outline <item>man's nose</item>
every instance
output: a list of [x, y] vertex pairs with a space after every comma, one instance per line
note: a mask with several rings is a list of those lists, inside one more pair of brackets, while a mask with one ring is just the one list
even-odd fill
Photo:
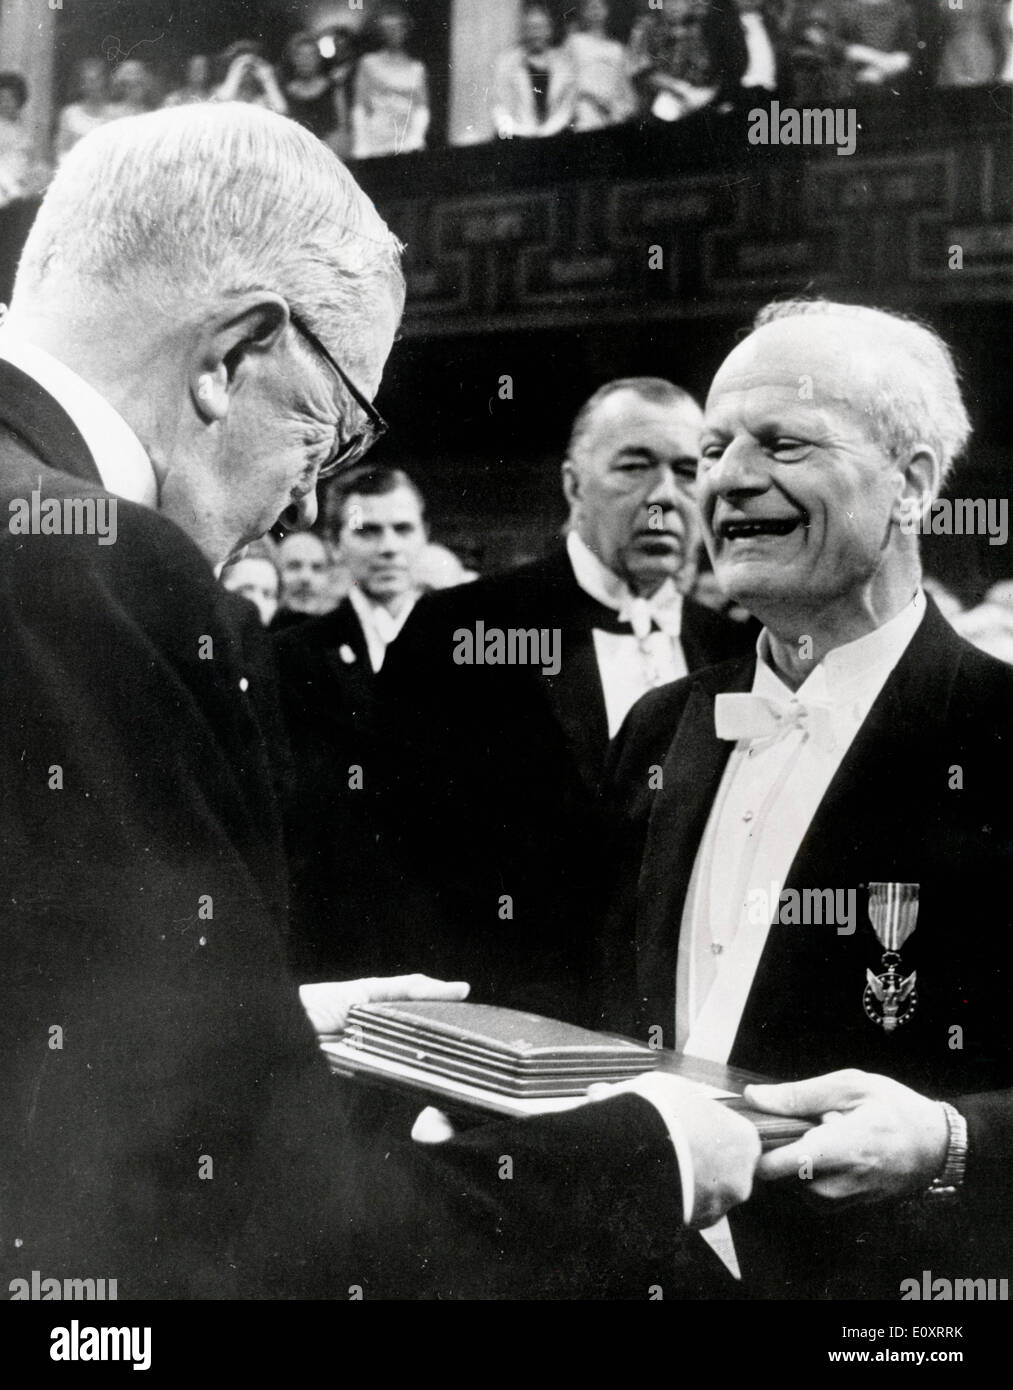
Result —
[[770, 463], [754, 441], [740, 438], [732, 441], [726, 448], [719, 459], [705, 460], [701, 480], [706, 492], [727, 497], [739, 494], [754, 495], [766, 491], [770, 484]]
[[649, 505], [661, 505], [667, 507], [673, 507], [680, 501], [685, 494], [684, 483], [671, 467], [666, 465], [661, 468], [645, 500]]

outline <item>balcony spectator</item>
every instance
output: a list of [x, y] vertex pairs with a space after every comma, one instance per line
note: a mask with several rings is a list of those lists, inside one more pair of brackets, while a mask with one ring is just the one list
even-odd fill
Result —
[[548, 11], [541, 5], [527, 5], [522, 14], [519, 46], [504, 52], [497, 61], [494, 74], [492, 115], [497, 134], [502, 138], [551, 136], [565, 130], [573, 120], [577, 95], [577, 79], [571, 60], [563, 48], [553, 46], [553, 25]]
[[798, 108], [834, 106], [845, 101], [851, 89], [844, 52], [844, 46], [837, 29], [837, 7], [833, 0], [795, 0], [782, 16], [778, 48], [779, 88], [784, 99]]
[[220, 101], [238, 101], [261, 107], [282, 115], [288, 115], [287, 103], [280, 89], [273, 67], [245, 40], [230, 47], [224, 56], [229, 65], [225, 79], [214, 93], [214, 99]]
[[128, 59], [120, 63], [113, 74], [111, 82], [112, 100], [109, 110], [111, 118], [142, 114], [153, 109], [156, 104], [156, 86], [152, 73], [144, 62], [136, 59]]
[[894, 89], [910, 68], [917, 41], [914, 12], [907, 0], [841, 0], [837, 32], [844, 45], [844, 56], [852, 90], [856, 95], [880, 88]]
[[162, 106], [171, 107], [198, 103], [210, 100], [213, 94], [212, 65], [210, 57], [204, 54], [195, 54], [188, 59], [184, 84], [165, 98]]
[[358, 39], [356, 31], [346, 26], [334, 26], [325, 36], [332, 50], [329, 60], [335, 115], [335, 130], [327, 142], [337, 155], [343, 159], [350, 157], [352, 144], [351, 119], [355, 75], [358, 61]]
[[381, 11], [376, 22], [381, 41], [380, 48], [361, 57], [355, 77], [352, 115], [353, 157], [358, 159], [415, 152], [425, 148], [430, 116], [427, 72], [423, 63], [411, 57], [407, 49], [411, 25], [408, 15], [400, 6], [390, 6]]
[[576, 75], [576, 97], [572, 122], [573, 129], [579, 131], [596, 129], [620, 123], [631, 118], [636, 108], [636, 101], [627, 70], [625, 50], [621, 44], [606, 33], [611, 11], [605, 0], [582, 0], [578, 6], [577, 27], [570, 34], [564, 47]]
[[302, 32], [293, 36], [286, 45], [285, 56], [291, 75], [283, 86], [289, 115], [318, 138], [328, 142], [333, 135], [337, 122], [333, 85], [325, 67], [318, 42], [311, 33]]
[[39, 194], [47, 182], [49, 170], [37, 156], [32, 137], [22, 124], [22, 115], [28, 99], [28, 86], [23, 76], [16, 71], [0, 72], [0, 207], [17, 200]]
[[936, 78], [937, 85], [944, 88], [985, 86], [1000, 80], [1008, 57], [1010, 33], [1004, 0], [962, 0], [962, 9], [941, 8], [938, 16], [940, 49]]
[[82, 137], [111, 119], [108, 85], [108, 69], [106, 61], [99, 57], [89, 57], [80, 61], [75, 68], [75, 100], [61, 110], [58, 120], [55, 141], [55, 157], [60, 160]]
[[643, 114], [671, 122], [711, 104], [734, 101], [748, 62], [745, 33], [733, 0], [726, 0], [722, 7], [699, 0], [669, 0], [663, 10], [650, 10], [635, 23], [630, 40], [630, 63]]

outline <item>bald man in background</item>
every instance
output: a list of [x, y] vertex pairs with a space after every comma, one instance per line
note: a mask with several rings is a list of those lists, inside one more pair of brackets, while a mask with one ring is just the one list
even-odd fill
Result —
[[[575, 419], [560, 475], [569, 514], [565, 543], [530, 564], [449, 592], [423, 597], [389, 653], [380, 684], [392, 761], [387, 799], [400, 821], [391, 836], [412, 883], [425, 883], [445, 935], [428, 941], [430, 965], [464, 962], [485, 997], [583, 1021], [592, 1005], [590, 949], [602, 857], [597, 847], [597, 790], [609, 742], [641, 694], [748, 647], [749, 630], [687, 598], [699, 536], [694, 496], [702, 413], [689, 393], [661, 378], [625, 378], [605, 384], [585, 403]], [[514, 631], [539, 635], [538, 657], [514, 664], [462, 659], [483, 634]]]

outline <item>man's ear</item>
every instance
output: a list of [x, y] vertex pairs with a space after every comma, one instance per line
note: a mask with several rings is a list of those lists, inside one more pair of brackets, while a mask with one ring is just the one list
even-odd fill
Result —
[[563, 461], [561, 468], [562, 489], [566, 500], [571, 509], [579, 498], [580, 494], [580, 482], [579, 471], [574, 463], [569, 457]]
[[191, 395], [197, 412], [206, 423], [223, 420], [227, 414], [232, 396], [248, 370], [277, 348], [290, 320], [288, 304], [280, 296], [264, 291], [257, 291], [241, 297], [221, 310], [203, 326], [194, 354], [190, 380]]
[[897, 491], [890, 519], [898, 524], [905, 521], [910, 525], [912, 512], [920, 518], [926, 514], [932, 501], [938, 494], [941, 476], [941, 469], [938, 457], [930, 446], [921, 443], [916, 445], [905, 465], [899, 467]]

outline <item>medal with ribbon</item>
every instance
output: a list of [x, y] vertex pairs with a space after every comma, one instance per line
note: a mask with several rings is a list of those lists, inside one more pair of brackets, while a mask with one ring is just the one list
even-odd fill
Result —
[[900, 950], [917, 925], [919, 884], [878, 882], [869, 884], [868, 912], [875, 933], [884, 950], [882, 962], [885, 971], [877, 976], [867, 968], [867, 982], [863, 995], [863, 1005], [868, 1018], [890, 1033], [908, 1020], [917, 1006], [916, 971], [905, 977], [901, 971]]

